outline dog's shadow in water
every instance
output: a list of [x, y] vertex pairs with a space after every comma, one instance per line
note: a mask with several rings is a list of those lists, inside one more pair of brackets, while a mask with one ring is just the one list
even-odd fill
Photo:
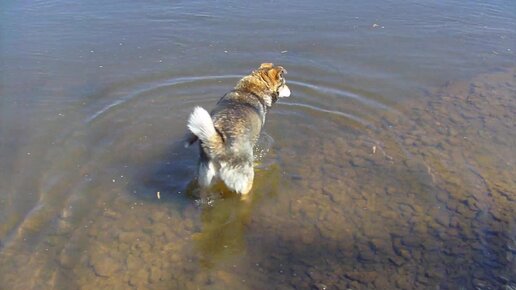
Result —
[[173, 203], [181, 206], [185, 206], [193, 200], [185, 191], [193, 181], [196, 175], [198, 156], [198, 150], [193, 150], [193, 148], [185, 148], [182, 140], [175, 140], [170, 147], [146, 160], [133, 171], [135, 171], [128, 186], [131, 193], [136, 197], [150, 203]]

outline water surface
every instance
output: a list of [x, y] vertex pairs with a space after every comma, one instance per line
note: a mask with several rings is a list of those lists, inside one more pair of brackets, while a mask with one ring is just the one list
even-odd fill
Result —
[[[0, 6], [0, 250], [0, 289], [516, 289], [515, 159], [513, 149], [516, 145], [516, 70], [516, 4], [512, 1], [370, 1], [347, 3], [340, 1], [268, 1], [263, 3], [244, 1], [189, 1], [130, 3], [116, 1], [4, 1]], [[218, 187], [213, 190], [223, 196], [205, 203], [189, 195], [195, 188], [196, 148], [184, 149], [181, 143], [188, 115], [197, 104], [211, 109], [217, 100], [262, 61], [284, 65], [293, 96], [278, 103], [269, 114], [260, 148], [254, 187], [250, 199], [244, 200]]]

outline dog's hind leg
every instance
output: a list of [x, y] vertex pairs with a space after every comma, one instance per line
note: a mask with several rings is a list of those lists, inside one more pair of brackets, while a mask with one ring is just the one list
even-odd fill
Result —
[[247, 195], [250, 191], [252, 189], [254, 178], [254, 170], [251, 169], [251, 173], [248, 177], [247, 183], [241, 193], [243, 195]]
[[222, 167], [220, 173], [220, 177], [224, 182], [228, 188], [238, 193], [243, 195], [247, 194], [251, 190], [253, 183], [254, 175], [254, 171], [251, 163], [248, 165], [240, 166], [235, 168], [231, 167]]
[[210, 161], [206, 161], [208, 162], [200, 162], [199, 169], [199, 174], [198, 181], [200, 186], [203, 187], [207, 187], [210, 185], [213, 178], [216, 174], [216, 170], [214, 164]]

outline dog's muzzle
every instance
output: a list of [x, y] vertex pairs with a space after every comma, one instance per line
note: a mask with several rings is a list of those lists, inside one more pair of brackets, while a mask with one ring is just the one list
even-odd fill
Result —
[[279, 88], [278, 93], [278, 97], [289, 97], [291, 94], [291, 92], [288, 86], [287, 85], [283, 85], [283, 86]]

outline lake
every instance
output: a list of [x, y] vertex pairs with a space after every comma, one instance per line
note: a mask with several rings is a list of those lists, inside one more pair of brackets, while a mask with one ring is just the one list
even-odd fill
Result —
[[[2, 1], [0, 14], [0, 289], [516, 289], [516, 55], [516, 1], [507, 0], [481, 1], [305, 1], [83, 1]], [[205, 200], [195, 197], [198, 147], [184, 148], [182, 142], [188, 116], [197, 104], [211, 110], [219, 98], [263, 61], [285, 66], [292, 97], [279, 101], [271, 110], [257, 149], [256, 178], [249, 198], [243, 199], [220, 187], [213, 188], [214, 197]]]

